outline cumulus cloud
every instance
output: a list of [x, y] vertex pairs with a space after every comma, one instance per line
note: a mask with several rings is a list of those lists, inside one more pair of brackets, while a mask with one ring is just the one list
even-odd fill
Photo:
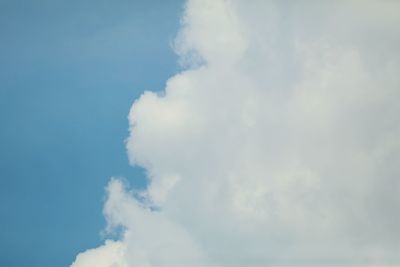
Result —
[[119, 180], [113, 179], [108, 186], [108, 199], [103, 210], [111, 228], [124, 227], [123, 235], [120, 241], [106, 241], [104, 246], [80, 254], [71, 267], [214, 266], [285, 266], [290, 265], [347, 266], [389, 266], [400, 265], [400, 180], [400, 52], [400, 3], [396, 1], [295, 1], [191, 0], [186, 3], [180, 32], [176, 40], [175, 48], [186, 70], [169, 79], [162, 93], [146, 92], [134, 102], [129, 115], [130, 135], [127, 141], [127, 149], [130, 162], [146, 168], [149, 180], [148, 188], [142, 192], [131, 192]]

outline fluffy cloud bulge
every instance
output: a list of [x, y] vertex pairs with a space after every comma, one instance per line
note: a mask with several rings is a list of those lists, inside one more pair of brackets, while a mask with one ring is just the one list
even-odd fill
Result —
[[146, 168], [149, 181], [145, 191], [130, 190], [120, 179], [112, 179], [107, 188], [107, 199], [104, 210], [109, 230], [123, 228], [120, 241], [107, 240], [103, 246], [79, 254], [71, 267], [259, 266], [400, 266], [400, 2], [387, 0], [377, 1], [341, 1], [189, 0], [185, 5], [181, 28], [174, 46], [186, 70], [170, 78], [162, 92], [146, 92], [134, 102], [129, 115], [130, 135], [126, 143], [130, 163]]

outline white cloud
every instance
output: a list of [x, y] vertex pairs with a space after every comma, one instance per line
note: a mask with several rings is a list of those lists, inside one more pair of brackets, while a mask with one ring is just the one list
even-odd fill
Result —
[[[107, 266], [210, 266], [279, 266], [304, 264], [361, 266], [367, 264], [378, 266], [399, 265], [400, 237], [400, 115], [400, 52], [400, 3], [395, 1], [353, 1], [317, 2], [192, 0], [187, 3], [181, 31], [177, 39], [176, 49], [181, 59], [192, 68], [173, 77], [168, 81], [163, 95], [147, 91], [133, 104], [129, 117], [131, 134], [126, 145], [130, 162], [147, 168], [150, 181], [148, 189], [141, 193], [147, 201], [141, 203], [115, 179], [110, 183], [105, 211], [110, 227], [123, 226], [126, 230], [121, 240], [80, 254], [72, 267], [102, 266], [83, 262], [103, 258], [111, 259]], [[151, 206], [158, 206], [160, 210], [154, 211]]]
[[87, 251], [78, 255], [75, 261], [71, 266], [80, 267], [92, 266], [101, 267], [126, 267], [128, 266], [125, 260], [125, 246], [122, 242], [118, 242], [109, 240], [107, 240], [104, 245], [98, 248], [94, 249], [87, 250]]

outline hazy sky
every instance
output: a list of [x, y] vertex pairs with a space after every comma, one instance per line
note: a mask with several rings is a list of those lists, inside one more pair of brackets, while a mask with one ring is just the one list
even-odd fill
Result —
[[111, 175], [124, 176], [134, 185], [144, 187], [144, 176], [142, 170], [128, 166], [124, 141], [128, 134], [127, 114], [132, 103], [145, 89], [159, 90], [164, 87], [165, 80], [177, 70], [176, 58], [170, 46], [177, 32], [182, 5], [181, 1], [84, 1], [27, 1], [1, 0], [0, 5], [0, 176], [0, 266], [18, 267], [27, 266], [48, 267], [69, 266], [78, 252], [103, 243], [100, 233], [105, 225], [102, 213], [105, 186]]

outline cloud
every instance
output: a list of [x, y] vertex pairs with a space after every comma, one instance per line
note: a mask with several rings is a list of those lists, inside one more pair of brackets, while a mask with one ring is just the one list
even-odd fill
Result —
[[182, 62], [188, 69], [169, 79], [162, 93], [146, 92], [134, 103], [129, 115], [130, 131], [127, 147], [130, 162], [146, 168], [149, 180], [148, 190], [134, 194], [127, 190], [119, 180], [113, 179], [108, 186], [108, 198], [104, 210], [110, 228], [122, 226], [125, 230], [120, 241], [107, 241], [104, 246], [80, 254], [72, 267], [110, 266], [266, 266], [309, 265], [388, 266], [399, 263], [400, 239], [398, 228], [400, 221], [400, 106], [400, 55], [397, 50], [400, 45], [400, 4], [395, 1], [347, 1], [321, 2], [192, 0], [187, 2], [175, 48]]
[[87, 250], [87, 251], [78, 255], [72, 266], [79, 267], [93, 266], [100, 267], [108, 267], [115, 266], [124, 267], [128, 266], [125, 260], [125, 246], [120, 242], [118, 242], [107, 240], [104, 245], [98, 248], [94, 249]]

